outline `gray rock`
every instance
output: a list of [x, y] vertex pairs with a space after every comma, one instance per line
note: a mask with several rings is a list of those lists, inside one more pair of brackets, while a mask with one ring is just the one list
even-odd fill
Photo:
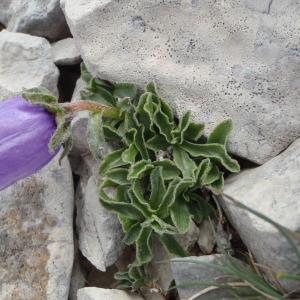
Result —
[[77, 238], [75, 236], [74, 239], [74, 260], [71, 277], [69, 296], [68, 300], [77, 300], [77, 291], [85, 286], [87, 279], [87, 273], [83, 266], [80, 255], [79, 247]]
[[48, 41], [44, 38], [36, 37], [21, 33], [14, 33], [4, 30], [0, 34], [0, 99], [20, 93], [23, 88], [46, 87], [53, 93], [57, 95], [57, 84], [59, 72], [57, 68], [53, 63], [51, 55], [51, 47]]
[[230, 138], [229, 147], [232, 152], [260, 164], [265, 162], [278, 154], [300, 135], [300, 104], [298, 100], [300, 91], [299, 76], [299, 50], [297, 46], [300, 36], [299, 20], [300, 6], [295, 0], [277, 1], [267, 0], [259, 1], [239, 0], [217, 1], [213, 0], [173, 1], [143, 0], [131, 0], [122, 5], [116, 0], [105, 1], [65, 0], [61, 2], [66, 15], [67, 21], [85, 62], [90, 71], [103, 79], [134, 82], [142, 86], [149, 80], [155, 80], [161, 89], [162, 95], [169, 99], [180, 116], [187, 110], [191, 110], [196, 121], [207, 122], [209, 131], [219, 121], [229, 117], [233, 119], [235, 129]]
[[34, 175], [18, 182], [0, 192], [0, 238], [1, 242], [0, 249], [0, 299], [45, 299], [50, 300], [67, 299], [68, 295], [73, 261], [73, 202], [74, 196], [72, 174], [68, 160], [64, 158], [61, 168], [58, 164], [58, 155], [51, 163]]
[[83, 255], [99, 270], [104, 271], [110, 266], [115, 263], [118, 258], [121, 254], [124, 247], [124, 243], [122, 243], [123, 234], [121, 226], [115, 214], [109, 212], [100, 204], [95, 177], [90, 177], [85, 185], [84, 178], [81, 177], [80, 186], [81, 191], [77, 191], [77, 199], [76, 203], [77, 209], [77, 217], [76, 222], [79, 235], [79, 247]]
[[77, 48], [73, 38], [69, 38], [58, 41], [52, 44], [52, 54], [54, 62], [57, 65], [73, 65], [78, 64], [81, 60], [81, 56], [79, 51]]
[[[178, 288], [179, 295], [181, 300], [186, 300], [207, 288], [207, 287], [200, 284], [201, 283], [215, 282], [220, 283], [228, 282], [229, 280], [225, 273], [208, 265], [210, 264], [217, 265], [222, 264], [225, 256], [218, 254], [213, 255], [209, 255], [196, 257], [197, 256], [192, 256], [179, 259], [175, 258], [171, 260], [171, 266], [175, 281]], [[200, 296], [194, 299], [223, 299], [221, 298], [231, 295], [224, 290], [217, 289], [219, 290], [213, 290], [207, 293], [201, 297]], [[194, 286], [183, 286], [189, 284]], [[195, 286], [198, 282], [200, 286]], [[240, 263], [237, 259], [236, 261]]]
[[88, 288], [83, 288], [79, 290], [77, 296], [78, 296], [78, 300], [126, 300], [144, 300], [140, 296], [129, 294], [124, 291], [119, 290], [115, 289], [107, 289], [92, 287], [86, 287]]
[[[297, 266], [295, 252], [292, 250], [287, 241], [273, 226], [250, 213], [244, 210], [240, 210], [228, 200], [228, 196], [232, 197], [238, 201], [263, 214], [287, 228], [293, 231], [300, 232], [300, 204], [299, 200], [300, 190], [300, 139], [298, 139], [285, 151], [262, 166], [241, 172], [241, 173], [226, 180], [225, 187], [221, 201], [227, 215], [230, 219], [246, 245], [259, 263], [268, 267], [277, 272], [281, 271], [289, 273], [295, 273], [299, 272], [299, 266]], [[292, 288], [295, 286], [291, 283], [289, 284], [283, 284], [288, 288]]]
[[27, 33], [32, 35], [44, 37], [50, 40], [57, 40], [65, 37], [70, 34], [64, 15], [60, 7], [60, 0], [48, 0], [46, 4], [44, 0], [2, 0], [0, 4], [0, 23], [3, 23], [9, 31]]
[[201, 251], [205, 254], [211, 254], [216, 244], [216, 242], [215, 237], [213, 229], [213, 225], [209, 220], [205, 220], [200, 224], [199, 229], [199, 236], [197, 242], [198, 245]]

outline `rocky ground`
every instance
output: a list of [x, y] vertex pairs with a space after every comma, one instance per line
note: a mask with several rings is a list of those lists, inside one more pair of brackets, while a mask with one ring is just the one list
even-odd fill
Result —
[[[249, 249], [257, 262], [278, 272], [297, 273], [296, 258], [287, 242], [273, 227], [249, 213], [237, 208], [229, 201], [231, 197], [264, 214], [292, 231], [300, 232], [300, 80], [299, 23], [300, 5], [294, 0], [276, 1], [268, 0], [186, 1], [130, 0], [123, 3], [116, 0], [97, 1], [89, 0], [51, 0], [46, 4], [40, 0], [0, 1], [0, 100], [20, 93], [23, 88], [46, 87], [63, 101], [77, 101], [84, 83], [80, 78], [80, 64], [82, 60], [94, 75], [107, 80], [133, 82], [141, 86], [151, 79], [156, 81], [162, 94], [176, 110], [179, 116], [190, 109], [195, 120], [205, 122], [209, 129], [225, 117], [232, 117], [235, 128], [229, 140], [229, 150], [240, 160], [243, 171], [226, 179], [224, 192], [218, 199], [231, 225], [220, 233], [225, 235], [225, 240], [234, 243], [237, 233], [240, 247]], [[141, 295], [134, 295], [115, 289], [113, 274], [126, 266], [132, 254], [132, 249], [124, 247], [122, 229], [115, 215], [106, 211], [99, 202], [95, 182], [97, 162], [93, 159], [86, 142], [87, 113], [80, 113], [72, 122], [74, 146], [70, 156], [59, 166], [57, 159], [32, 177], [23, 180], [0, 192], [0, 299], [92, 300], [97, 299], [128, 300], [143, 299]], [[154, 245], [155, 258], [150, 268], [162, 291], [166, 291], [174, 279], [177, 285], [187, 281], [203, 280], [210, 281], [222, 275], [202, 265], [193, 265], [167, 256], [159, 245]], [[197, 261], [212, 262], [219, 256], [213, 231], [214, 224], [205, 221], [197, 227], [194, 223], [181, 243]], [[177, 290], [181, 299], [187, 299], [200, 289], [182, 287]], [[164, 299], [162, 295], [148, 292], [143, 296], [147, 299]], [[296, 288], [293, 283], [281, 282], [286, 291]], [[170, 299], [176, 299], [174, 292]]]

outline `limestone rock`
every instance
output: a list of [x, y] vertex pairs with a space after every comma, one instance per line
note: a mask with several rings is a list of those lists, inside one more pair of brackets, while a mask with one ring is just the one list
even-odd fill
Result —
[[207, 132], [217, 123], [225, 118], [232, 117], [234, 124], [234, 131], [229, 140], [229, 147], [232, 152], [259, 164], [263, 163], [275, 156], [283, 150], [300, 135], [299, 68], [299, 50], [297, 46], [300, 38], [299, 17], [300, 5], [294, 0], [279, 1], [265, 0], [261, 1], [239, 0], [169, 1], [147, 0], [130, 0], [121, 6], [118, 0], [97, 1], [93, 0], [62, 0], [61, 4], [65, 12], [67, 21], [88, 69], [94, 74], [104, 79], [115, 81], [128, 81], [143, 85], [150, 80], [155, 80], [161, 89], [162, 95], [172, 103], [180, 116], [190, 109], [195, 120], [208, 123]]
[[73, 65], [77, 64], [81, 61], [81, 57], [73, 39], [74, 38], [68, 38], [59, 41], [52, 44], [52, 54], [54, 62], [57, 65]]
[[0, 99], [10, 96], [18, 94], [25, 88], [44, 87], [50, 90], [52, 93], [57, 94], [57, 84], [59, 72], [55, 65], [53, 63], [51, 55], [51, 47], [48, 41], [44, 38], [36, 37], [21, 33], [14, 33], [4, 30], [0, 34]]
[[76, 222], [79, 235], [79, 247], [83, 255], [98, 269], [105, 272], [107, 266], [108, 267], [115, 263], [124, 248], [124, 244], [122, 242], [123, 234], [121, 226], [115, 214], [112, 213], [103, 208], [99, 200], [95, 178], [96, 177], [90, 177], [87, 181], [87, 183], [84, 183], [84, 178], [81, 179], [80, 186], [81, 191], [77, 191], [77, 217]]
[[[241, 173], [226, 180], [225, 187], [221, 201], [227, 215], [230, 219], [246, 245], [259, 263], [268, 267], [277, 272], [282, 271], [290, 274], [299, 272], [299, 266], [297, 266], [295, 253], [291, 248], [285, 238], [271, 225], [247, 211], [238, 209], [226, 198], [229, 196], [272, 219], [281, 225], [293, 231], [300, 232], [300, 204], [299, 200], [300, 190], [300, 139], [297, 139], [289, 148], [279, 155], [262, 166], [241, 172]], [[291, 285], [285, 285], [288, 289]]]
[[32, 35], [44, 37], [50, 40], [55, 40], [69, 36], [69, 30], [63, 13], [60, 7], [60, 0], [48, 0], [46, 4], [44, 0], [1, 0], [0, 7], [0, 23], [3, 23], [9, 31], [27, 33]]
[[68, 160], [64, 159], [60, 168], [57, 156], [51, 163], [34, 175], [18, 182], [0, 192], [0, 283], [0, 299], [45, 299], [50, 300], [67, 299], [73, 262], [73, 185], [72, 174]]
[[125, 291], [114, 289], [107, 289], [92, 287], [86, 287], [88, 288], [83, 288], [79, 290], [77, 296], [78, 296], [78, 300], [126, 300], [142, 300], [144, 299], [139, 296], [135, 295], [126, 293]]

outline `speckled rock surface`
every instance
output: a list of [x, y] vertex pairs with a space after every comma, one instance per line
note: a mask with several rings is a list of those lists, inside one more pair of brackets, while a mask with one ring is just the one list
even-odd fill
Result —
[[77, 296], [78, 296], [78, 300], [126, 300], [142, 300], [144, 299], [136, 295], [126, 293], [125, 291], [114, 289], [107, 289], [91, 287], [87, 287], [89, 288], [83, 288], [79, 290]]
[[[300, 204], [299, 200], [300, 190], [300, 139], [297, 139], [288, 149], [278, 156], [260, 167], [244, 171], [239, 174], [228, 179], [225, 183], [225, 188], [221, 201], [227, 215], [230, 219], [246, 245], [259, 263], [269, 267], [277, 272], [282, 271], [290, 274], [299, 272], [299, 266], [297, 266], [295, 253], [291, 248], [285, 238], [271, 225], [248, 212], [237, 208], [228, 200], [229, 196], [267, 216], [273, 220], [293, 231], [300, 232]], [[294, 283], [286, 286], [289, 287], [295, 287]]]
[[0, 192], [0, 299], [7, 300], [13, 299], [54, 300], [68, 299], [69, 286], [73, 262], [73, 181], [69, 162], [65, 159], [59, 168], [57, 156], [53, 161], [35, 175], [21, 181], [5, 189]]
[[222, 119], [229, 117], [233, 118], [235, 129], [229, 141], [230, 150], [236, 154], [260, 164], [265, 162], [278, 154], [300, 135], [300, 115], [299, 50], [300, 26], [299, 22], [300, 6], [298, 1], [290, 0], [281, 1], [277, 0], [250, 1], [246, 0], [161, 1], [157, 0], [129, 0], [123, 6], [116, 0], [99, 1], [95, 0], [61, 0], [61, 4], [65, 12], [68, 23], [85, 62], [91, 71], [104, 79], [114, 80], [131, 81], [142, 85], [149, 80], [154, 80], [159, 84], [162, 94], [176, 107], [179, 116], [187, 110], [192, 110], [195, 120], [208, 122], [208, 130]]
[[54, 65], [51, 54], [51, 47], [48, 41], [44, 38], [36, 37], [21, 33], [12, 33], [5, 30], [0, 32], [0, 99], [20, 93], [23, 88], [31, 88], [43, 86], [49, 89], [52, 93], [57, 94], [57, 84], [59, 72], [56, 66]]
[[73, 65], [78, 64], [81, 60], [81, 56], [76, 46], [73, 38], [67, 38], [54, 43], [50, 46], [52, 46], [51, 52], [52, 50], [52, 56], [55, 64], [58, 65]]
[[9, 31], [26, 33], [37, 36], [45, 37], [50, 40], [55, 40], [69, 36], [69, 30], [63, 13], [60, 7], [60, 0], [47, 0], [46, 2], [42, 0], [1, 0], [0, 7], [0, 23], [3, 23]]

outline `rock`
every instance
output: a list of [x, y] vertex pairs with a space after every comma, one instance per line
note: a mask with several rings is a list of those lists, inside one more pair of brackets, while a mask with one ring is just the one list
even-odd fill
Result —
[[83, 288], [79, 290], [77, 296], [78, 296], [78, 300], [126, 300], [144, 300], [140, 296], [132, 294], [129, 294], [124, 291], [115, 289], [107, 289], [92, 287], [86, 287], [88, 288]]
[[77, 300], [77, 291], [82, 288], [85, 287], [87, 274], [86, 270], [83, 268], [78, 244], [76, 237], [74, 237], [74, 260], [72, 272], [71, 277], [70, 287], [69, 296], [68, 300]]
[[80, 53], [77, 48], [73, 39], [74, 38], [68, 38], [59, 41], [52, 44], [52, 54], [54, 62], [57, 65], [74, 65], [80, 63], [81, 59], [81, 57]]
[[[228, 196], [233, 197], [237, 201], [248, 206], [265, 215], [281, 225], [293, 231], [300, 232], [300, 204], [299, 200], [300, 190], [300, 139], [297, 139], [289, 148], [279, 155], [262, 166], [241, 172], [241, 173], [226, 180], [225, 187], [223, 195], [220, 199], [227, 215], [245, 243], [259, 264], [269, 267], [276, 272], [282, 271], [291, 274], [299, 272], [299, 268], [295, 254], [284, 237], [271, 225], [247, 211], [239, 209], [228, 200]], [[282, 283], [289, 289], [295, 285], [291, 284], [286, 284]]]
[[46, 39], [25, 34], [19, 33], [13, 33], [3, 30], [0, 34], [0, 99], [10, 96], [18, 94], [25, 88], [44, 87], [48, 89], [53, 93], [57, 95], [57, 84], [59, 72], [55, 65], [53, 63], [51, 55], [51, 48], [49, 43]]
[[11, 17], [11, 16], [12, 13], [10, 9], [11, 1], [10, 1], [5, 0], [0, 2], [0, 23], [4, 25], [8, 23], [8, 21]]
[[[196, 257], [198, 256], [192, 256], [179, 259], [175, 258], [171, 260], [171, 266], [172, 270], [179, 294], [181, 300], [186, 300], [199, 292], [201, 292], [208, 287], [200, 284], [202, 282], [206, 282], [204, 283], [213, 282], [222, 283], [230, 281], [227, 278], [225, 273], [214, 268], [209, 266], [209, 264], [222, 264], [222, 262], [225, 258], [224, 256], [219, 254]], [[231, 295], [224, 290], [218, 289], [219, 290], [214, 290], [207, 293], [201, 297], [200, 296], [194, 299], [221, 299], [224, 297]], [[194, 286], [183, 286], [189, 284]], [[199, 282], [199, 286], [194, 285]], [[193, 262], [189, 261], [193, 259]], [[237, 260], [237, 262], [241, 262]]]
[[81, 179], [80, 186], [81, 191], [77, 191], [77, 198], [76, 202], [77, 210], [77, 218], [76, 220], [79, 237], [79, 247], [83, 255], [98, 269], [102, 271], [116, 262], [124, 247], [124, 243], [122, 243], [123, 234], [121, 226], [115, 214], [109, 212], [100, 204], [97, 189], [95, 177], [90, 177], [85, 185], [83, 178]]
[[200, 224], [199, 229], [199, 236], [197, 242], [198, 245], [203, 254], [211, 254], [216, 244], [214, 233], [212, 225], [209, 220], [205, 220]]
[[4, 3], [0, 3], [0, 23], [3, 23], [9, 31], [27, 33], [32, 35], [44, 37], [50, 40], [57, 40], [66, 37], [70, 34], [64, 15], [60, 7], [60, 0], [50, 0], [46, 3], [41, 0], [4, 0]]
[[45, 299], [50, 300], [67, 299], [68, 295], [73, 261], [73, 185], [72, 174], [68, 160], [64, 158], [61, 168], [58, 163], [58, 155], [56, 158], [44, 168], [34, 175], [18, 182], [0, 192], [0, 280], [1, 284], [0, 293], [0, 299]]
[[206, 133], [217, 123], [225, 118], [232, 117], [234, 124], [234, 131], [229, 140], [229, 148], [233, 153], [257, 163], [262, 164], [278, 154], [300, 135], [300, 103], [297, 99], [300, 91], [299, 76], [299, 50], [297, 46], [300, 36], [299, 20], [300, 8], [297, 2], [292, 0], [280, 1], [265, 0], [261, 1], [238, 1], [234, 0], [222, 1], [209, 0], [201, 1], [179, 1], [131, 0], [122, 5], [116, 0], [105, 1], [65, 0], [61, 3], [65, 12], [68, 23], [88, 69], [95, 75], [107, 80], [134, 82], [142, 86], [149, 80], [156, 80], [164, 97], [170, 101], [180, 116], [188, 110], [192, 111], [194, 119], [208, 124]]

